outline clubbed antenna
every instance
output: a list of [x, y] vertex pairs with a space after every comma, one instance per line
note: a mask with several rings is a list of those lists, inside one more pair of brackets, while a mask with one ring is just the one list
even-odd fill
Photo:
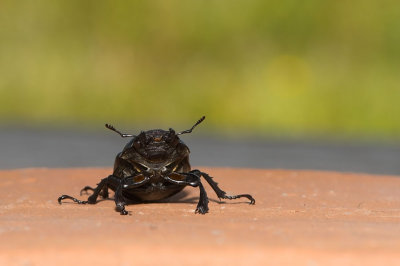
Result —
[[124, 134], [119, 131], [118, 130], [114, 128], [115, 127], [109, 124], [105, 124], [105, 127], [117, 133], [122, 137], [124, 138], [127, 137], [135, 137], [135, 135], [129, 134]]
[[193, 125], [191, 129], [180, 132], [175, 135], [187, 134], [185, 133], [191, 133], [193, 129], [205, 119], [205, 116], [202, 117]]

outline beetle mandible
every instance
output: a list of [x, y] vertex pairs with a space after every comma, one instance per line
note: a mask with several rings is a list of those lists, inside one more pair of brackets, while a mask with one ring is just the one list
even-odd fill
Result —
[[122, 152], [118, 153], [115, 160], [113, 173], [100, 181], [95, 188], [88, 186], [84, 187], [81, 192], [93, 191], [93, 194], [89, 196], [87, 200], [83, 201], [68, 195], [63, 195], [58, 198], [60, 205], [64, 199], [70, 199], [79, 204], [96, 204], [98, 196], [105, 198], [109, 197], [109, 189], [115, 192], [114, 199], [116, 205], [116, 209], [122, 215], [129, 214], [125, 209], [125, 205], [132, 203], [161, 200], [176, 194], [182, 190], [185, 186], [199, 187], [200, 195], [198, 204], [195, 213], [204, 214], [208, 212], [208, 198], [205, 190], [201, 182], [201, 176], [205, 179], [220, 199], [235, 199], [244, 197], [250, 200], [250, 204], [255, 204], [255, 200], [250, 194], [227, 195], [225, 191], [221, 190], [213, 178], [206, 173], [196, 169], [192, 171], [189, 161], [189, 149], [179, 137], [183, 134], [191, 133], [193, 129], [205, 119], [204, 115], [189, 129], [177, 133], [171, 128], [167, 131], [158, 129], [143, 131], [138, 135], [125, 134], [120, 132], [111, 125], [107, 124], [105, 126], [109, 129], [116, 132], [122, 137], [131, 137], [132, 139], [127, 143]]

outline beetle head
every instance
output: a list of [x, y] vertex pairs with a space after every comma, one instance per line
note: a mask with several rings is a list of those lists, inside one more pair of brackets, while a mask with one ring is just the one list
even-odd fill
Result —
[[180, 142], [180, 140], [178, 136], [173, 129], [166, 131], [160, 129], [156, 129], [143, 132], [143, 131], [134, 139], [133, 146], [137, 152], [143, 156], [147, 160], [156, 162], [157, 161], [161, 161], [166, 159], [177, 150], [177, 147]]
[[203, 116], [189, 129], [177, 133], [171, 128], [167, 131], [159, 129], [151, 130], [147, 131], [143, 131], [137, 136], [130, 134], [126, 134], [122, 133], [116, 129], [112, 125], [106, 124], [105, 126], [109, 129], [117, 133], [122, 137], [133, 137], [132, 145], [135, 150], [148, 161], [156, 162], [160, 162], [169, 158], [176, 156], [180, 157], [188, 154], [189, 150], [185, 144], [181, 141], [178, 136], [184, 134], [191, 133], [193, 129], [205, 119], [205, 116]]
[[158, 162], [173, 157], [175, 153], [178, 157], [179, 156], [190, 153], [187, 147], [183, 142], [181, 142], [178, 136], [187, 133], [191, 133], [193, 129], [205, 119], [204, 115], [203, 117], [194, 124], [191, 129], [187, 130], [177, 133], [171, 128], [167, 131], [159, 129], [142, 132], [134, 139], [133, 144], [135, 150], [145, 158], [150, 161]]

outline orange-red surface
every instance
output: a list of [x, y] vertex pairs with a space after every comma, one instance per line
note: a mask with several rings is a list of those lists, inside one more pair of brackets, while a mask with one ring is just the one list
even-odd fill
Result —
[[79, 196], [79, 190], [86, 185], [94, 185], [110, 173], [111, 169], [98, 168], [68, 169], [54, 169], [38, 168], [0, 171], [0, 265], [204, 265], [220, 265], [224, 263], [237, 265], [400, 265], [400, 178], [393, 176], [379, 176], [328, 172], [213, 168], [200, 168], [213, 176], [222, 188], [231, 194], [250, 193], [256, 198], [256, 206], [248, 205], [246, 199], [220, 202], [206, 182], [204, 182], [210, 200], [209, 213], [205, 215], [195, 214], [199, 191], [195, 188], [186, 188], [183, 192], [164, 202], [132, 205], [126, 206], [131, 215], [122, 216], [114, 210], [115, 203], [111, 200], [104, 200], [95, 205], [80, 205], [69, 202], [61, 205], [57, 204], [57, 197], [64, 193], [84, 199], [88, 196]]

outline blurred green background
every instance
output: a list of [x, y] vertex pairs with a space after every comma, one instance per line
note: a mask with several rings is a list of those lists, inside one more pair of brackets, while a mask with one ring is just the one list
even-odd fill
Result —
[[311, 136], [338, 136], [388, 138], [400, 138], [400, 2], [383, 0], [323, 1], [318, 0], [295, 1], [236, 0], [196, 1], [87, 1], [79, 0], [43, 1], [17, 1], [1, 0], [0, 8], [0, 119], [3, 124], [13, 124], [62, 126], [74, 124], [87, 127], [107, 122], [134, 129], [136, 124], [146, 124], [183, 129], [180, 125], [190, 126], [204, 114], [208, 117], [203, 127], [225, 134], [232, 131], [254, 133], [261, 135]]

